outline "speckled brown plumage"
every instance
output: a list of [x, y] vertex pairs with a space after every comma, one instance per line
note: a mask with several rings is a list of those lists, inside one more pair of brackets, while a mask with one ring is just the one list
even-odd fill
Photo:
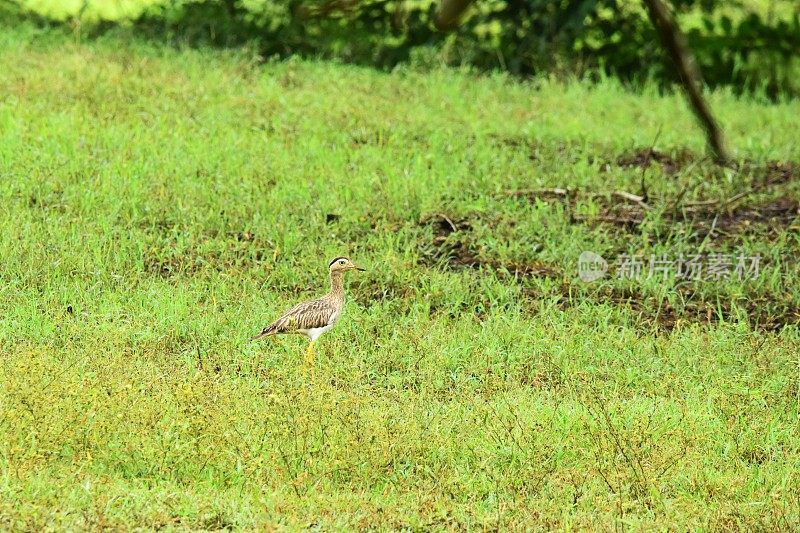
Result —
[[322, 334], [333, 327], [341, 315], [345, 302], [345, 298], [343, 278], [345, 272], [352, 270], [364, 270], [345, 257], [337, 257], [329, 263], [331, 289], [329, 293], [320, 298], [299, 303], [290, 309], [279, 318], [260, 332], [253, 340], [274, 335], [288, 333], [296, 333], [305, 335], [311, 342], [307, 356], [313, 357], [313, 343]]
[[331, 324], [333, 318], [338, 316], [344, 303], [343, 295], [339, 302], [329, 294], [321, 298], [297, 304], [271, 324], [263, 329], [258, 337], [284, 333], [292, 333], [302, 330], [322, 328]]

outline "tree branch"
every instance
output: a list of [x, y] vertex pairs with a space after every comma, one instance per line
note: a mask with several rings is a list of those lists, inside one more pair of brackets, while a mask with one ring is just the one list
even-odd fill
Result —
[[693, 56], [689, 49], [684, 36], [665, 4], [660, 0], [643, 0], [648, 10], [649, 16], [660, 36], [663, 45], [676, 66], [683, 88], [688, 98], [692, 110], [706, 133], [707, 143], [718, 162], [726, 162], [729, 158], [726, 148], [723, 133], [713, 116], [709, 107], [701, 92], [702, 79]]
[[451, 31], [457, 28], [462, 14], [473, 0], [441, 0], [440, 5], [435, 17], [434, 22], [435, 27], [441, 31]]

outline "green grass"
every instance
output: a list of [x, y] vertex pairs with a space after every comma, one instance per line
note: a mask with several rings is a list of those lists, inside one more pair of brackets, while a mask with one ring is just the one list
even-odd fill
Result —
[[[798, 222], [765, 215], [763, 207], [799, 199], [798, 170], [716, 213], [677, 217], [671, 208], [683, 190], [683, 201], [729, 198], [761, 179], [769, 166], [800, 160], [796, 123], [800, 101], [769, 105], [719, 92], [710, 96], [744, 170], [719, 170], [702, 157], [704, 141], [679, 94], [629, 93], [610, 79], [598, 84], [476, 76], [456, 71], [383, 73], [329, 63], [292, 61], [259, 65], [245, 52], [180, 51], [110, 39], [77, 46], [55, 34], [7, 28], [0, 32], [0, 260], [0, 528], [16, 530], [283, 528], [474, 529], [510, 528], [787, 529], [800, 522], [800, 404]], [[575, 278], [577, 256], [592, 249], [611, 259], [623, 251], [672, 255], [700, 250], [762, 254], [764, 263], [759, 279], [749, 282], [601, 281], [586, 285]], [[317, 371], [310, 377], [300, 367], [305, 340], [291, 336], [253, 344], [246, 340], [296, 300], [326, 291], [326, 261], [344, 253], [370, 269], [349, 279], [350, 302], [342, 322], [318, 343]], [[641, 223], [632, 228], [602, 221], [599, 215], [619, 204], [609, 196], [616, 188], [638, 194], [642, 178], [651, 198]], [[620, 165], [618, 160], [649, 146], [678, 160], [676, 172]], [[529, 200], [512, 192], [551, 187], [575, 188], [573, 202]]]

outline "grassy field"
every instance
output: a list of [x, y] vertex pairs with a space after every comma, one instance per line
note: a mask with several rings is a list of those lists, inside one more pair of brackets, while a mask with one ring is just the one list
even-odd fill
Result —
[[[325, 529], [792, 529], [800, 525], [800, 277], [798, 100], [772, 106], [718, 92], [711, 97], [739, 161], [729, 169], [716, 168], [703, 155], [703, 140], [679, 95], [627, 91], [611, 80], [596, 84], [477, 76], [457, 71], [380, 73], [326, 62], [261, 63], [248, 52], [180, 51], [110, 39], [79, 45], [55, 34], [4, 28], [0, 41], [0, 529], [27, 530], [320, 528]], [[303, 339], [290, 336], [253, 344], [247, 339], [297, 300], [327, 291], [327, 260], [347, 254], [370, 270], [350, 277], [346, 316], [319, 343], [315, 372], [302, 370]], [[749, 280], [617, 279], [614, 261], [622, 253], [663, 256], [723, 253], [762, 257], [758, 275]], [[578, 255], [592, 250], [611, 262], [609, 276], [587, 284], [577, 278]], [[614, 194], [614, 190], [644, 197], [640, 203]]]

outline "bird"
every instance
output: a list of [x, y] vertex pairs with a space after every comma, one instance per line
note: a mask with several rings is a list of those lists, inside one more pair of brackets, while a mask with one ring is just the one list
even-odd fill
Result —
[[344, 283], [343, 278], [345, 273], [352, 270], [363, 271], [367, 270], [352, 262], [348, 257], [339, 256], [329, 262], [329, 271], [331, 288], [328, 294], [320, 298], [299, 303], [293, 307], [251, 339], [255, 341], [273, 335], [290, 333], [305, 335], [310, 341], [305, 354], [304, 361], [307, 366], [314, 364], [314, 345], [317, 339], [335, 325], [340, 317], [345, 303]]

